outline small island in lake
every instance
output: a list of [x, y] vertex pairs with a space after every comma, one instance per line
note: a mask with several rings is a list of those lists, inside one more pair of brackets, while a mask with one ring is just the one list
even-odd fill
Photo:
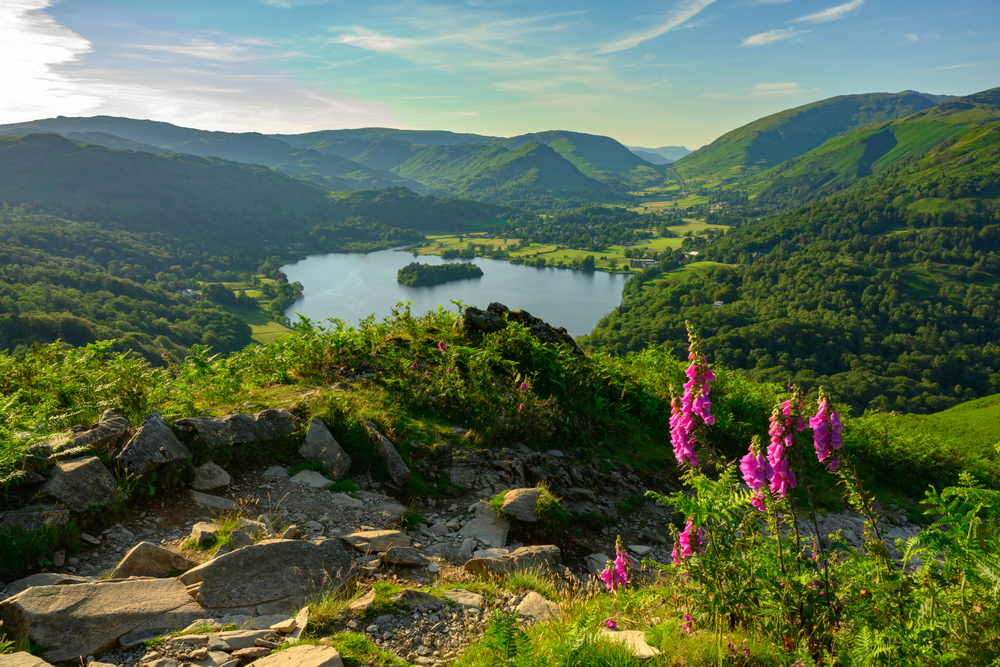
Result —
[[471, 263], [455, 263], [436, 265], [431, 265], [413, 262], [397, 271], [397, 281], [402, 284], [410, 286], [426, 286], [439, 284], [451, 281], [484, 276], [481, 268]]

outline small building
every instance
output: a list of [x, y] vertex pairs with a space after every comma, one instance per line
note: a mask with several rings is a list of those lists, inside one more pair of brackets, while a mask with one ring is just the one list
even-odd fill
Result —
[[192, 289], [189, 288], [187, 289], [180, 290], [173, 293], [177, 296], [197, 296], [197, 293]]
[[649, 259], [630, 259], [630, 267], [637, 269], [644, 269], [656, 266], [659, 263], [655, 260]]
[[720, 300], [716, 300], [718, 301], [713, 302], [712, 307], [715, 308], [719, 308], [724, 305], [724, 302]]

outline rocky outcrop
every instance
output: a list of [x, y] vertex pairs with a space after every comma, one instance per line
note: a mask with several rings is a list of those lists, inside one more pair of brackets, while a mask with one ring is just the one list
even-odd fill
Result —
[[300, 540], [270, 540], [231, 552], [207, 562], [181, 575], [179, 579], [200, 604], [213, 610], [240, 609], [256, 610], [260, 613], [269, 613], [298, 605], [303, 599], [320, 590], [337, 590], [353, 577], [355, 563], [350, 555], [338, 539], [325, 539], [313, 542]]
[[74, 512], [82, 512], [91, 506], [102, 506], [110, 500], [118, 486], [115, 478], [97, 457], [89, 456], [57, 463], [49, 473], [49, 478], [37, 493], [44, 498], [54, 498], [70, 508]]
[[504, 305], [494, 302], [489, 305], [486, 311], [473, 307], [467, 307], [463, 313], [463, 326], [467, 329], [487, 333], [492, 333], [506, 328], [510, 322], [516, 322], [527, 327], [533, 336], [546, 343], [569, 346], [575, 354], [584, 354], [565, 328], [556, 328], [525, 311], [520, 310], [512, 311]]
[[0, 528], [7, 527], [17, 527], [27, 531], [32, 531], [47, 526], [64, 525], [70, 521], [70, 512], [55, 505], [36, 505], [8, 511], [0, 516]]
[[117, 445], [126, 434], [129, 426], [128, 419], [117, 411], [108, 409], [102, 414], [98, 422], [93, 428], [77, 433], [66, 433], [55, 436], [47, 442], [47, 447], [52, 455], [58, 456], [60, 451], [82, 448], [88, 448], [94, 450], [108, 449]]
[[45, 647], [42, 657], [53, 663], [74, 660], [87, 655], [98, 656], [115, 645], [119, 638], [134, 631], [164, 632], [182, 628], [204, 614], [204, 610], [189, 597], [183, 584], [176, 579], [131, 579], [60, 586], [43, 586], [30, 588], [0, 603], [0, 615], [5, 633], [17, 642], [26, 637]]
[[380, 432], [371, 421], [363, 417], [362, 420], [374, 444], [394, 483], [401, 486], [412, 477], [412, 473], [406, 465], [392, 443]]
[[329, 646], [299, 645], [267, 656], [252, 663], [257, 667], [343, 667], [343, 661], [337, 650]]
[[161, 578], [174, 575], [197, 566], [198, 562], [186, 558], [177, 553], [148, 542], [141, 542], [130, 550], [110, 575], [110, 579], [126, 579], [133, 576]]
[[411, 547], [393, 546], [380, 555], [383, 562], [398, 565], [402, 565], [421, 566], [428, 565], [431, 561], [419, 553], [415, 548]]
[[507, 534], [510, 528], [510, 523], [496, 512], [488, 503], [481, 501], [475, 505], [475, 518], [462, 526], [457, 534], [474, 538], [492, 547], [503, 547], [506, 543]]
[[176, 460], [192, 458], [191, 452], [176, 436], [168, 425], [158, 413], [154, 413], [147, 417], [134, 435], [115, 459], [115, 463], [119, 468], [134, 474], [144, 474], [165, 463]]
[[0, 655], [0, 667], [49, 667], [49, 663], [29, 653], [23, 651], [10, 654]]
[[91, 583], [90, 579], [69, 574], [51, 573], [38, 573], [8, 584], [3, 591], [7, 596], [12, 596], [34, 586], [45, 586], [68, 585], [83, 583]]
[[182, 432], [189, 433], [199, 442], [210, 449], [220, 447], [274, 439], [295, 432], [295, 417], [286, 410], [265, 410], [255, 415], [237, 414], [220, 419], [208, 418], [193, 418], [181, 419], [174, 423], [174, 428]]
[[310, 423], [307, 435], [299, 451], [300, 455], [314, 463], [320, 463], [326, 471], [335, 481], [339, 481], [348, 473], [351, 463], [350, 457], [341, 447], [320, 417], [315, 416]]
[[502, 512], [520, 521], [532, 523], [539, 520], [537, 509], [537, 503], [542, 491], [536, 488], [510, 489], [504, 496], [502, 507]]
[[538, 545], [534, 546], [521, 547], [510, 553], [471, 559], [464, 566], [465, 570], [477, 576], [485, 576], [504, 575], [519, 571], [550, 572], [557, 572], [557, 566], [561, 561], [561, 553], [559, 547], [552, 545]]
[[199, 491], [206, 491], [229, 486], [232, 480], [230, 475], [221, 467], [213, 462], [207, 462], [195, 470], [195, 475], [192, 484], [192, 488]]

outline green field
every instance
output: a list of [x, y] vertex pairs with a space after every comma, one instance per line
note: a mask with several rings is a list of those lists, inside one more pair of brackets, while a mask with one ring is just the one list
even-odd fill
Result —
[[[292, 330], [271, 319], [265, 312], [263, 307], [268, 298], [257, 288], [242, 282], [223, 283], [223, 285], [236, 292], [244, 291], [250, 296], [257, 299], [260, 308], [242, 308], [234, 306], [224, 306], [225, 310], [238, 316], [245, 320], [253, 332], [253, 340], [261, 344], [267, 344]], [[262, 278], [261, 283], [274, 283], [272, 279]]]
[[715, 268], [729, 266], [725, 264], [711, 261], [704, 261], [702, 262], [693, 262], [682, 267], [665, 273], [644, 283], [642, 287], [648, 287], [659, 283], [668, 282], [686, 282], [697, 276]]

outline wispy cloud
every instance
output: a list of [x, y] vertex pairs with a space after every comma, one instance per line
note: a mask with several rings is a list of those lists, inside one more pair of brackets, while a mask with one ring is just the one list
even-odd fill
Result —
[[750, 36], [743, 40], [742, 46], [761, 46], [775, 42], [789, 39], [810, 32], [807, 30], [799, 31], [793, 28], [776, 29]]
[[227, 62], [238, 62], [244, 60], [248, 57], [247, 45], [242, 43], [213, 41], [197, 38], [179, 38], [178, 43], [168, 44], [133, 44], [131, 47], [146, 50], [168, 52], [204, 60]]
[[859, 7], [864, 4], [864, 0], [853, 0], [847, 3], [826, 9], [820, 12], [800, 17], [790, 22], [804, 22], [816, 24], [826, 22], [842, 19]]
[[781, 83], [758, 83], [748, 89], [750, 97], [780, 97], [815, 92], [820, 88], [802, 89], [800, 82], [783, 82]]
[[362, 48], [379, 51], [389, 51], [397, 48], [404, 44], [404, 40], [369, 33], [365, 34], [344, 35], [333, 41]]
[[638, 32], [625, 38], [601, 47], [598, 53], [605, 54], [630, 49], [644, 42], [662, 35], [679, 27], [699, 13], [716, 0], [687, 0], [678, 4], [664, 19], [657, 27], [649, 30]]
[[908, 40], [908, 41], [915, 42], [919, 40], [919, 36], [916, 34], [912, 33], [908, 33], [904, 35], [904, 38]]
[[283, 9], [292, 9], [305, 6], [313, 6], [317, 5], [328, 4], [331, 0], [259, 0], [262, 5]]
[[978, 66], [984, 64], [980, 62], [975, 63], [966, 63], [954, 65], [938, 67], [933, 69], [925, 70], [930, 72], [951, 70], [955, 69]]

